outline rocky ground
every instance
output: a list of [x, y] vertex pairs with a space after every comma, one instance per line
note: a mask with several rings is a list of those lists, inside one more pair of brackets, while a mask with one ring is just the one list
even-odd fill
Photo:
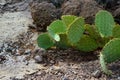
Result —
[[[120, 80], [120, 61], [114, 63], [109, 65], [109, 70], [110, 68], [113, 72], [112, 76], [108, 76], [103, 73], [102, 73], [99, 62], [99, 50], [89, 53], [85, 53], [71, 49], [64, 50], [58, 49], [54, 49], [48, 50], [46, 51], [38, 47], [36, 41], [37, 37], [42, 31], [46, 31], [46, 27], [55, 19], [59, 19], [62, 14], [72, 14], [85, 17], [87, 23], [88, 23], [92, 24], [94, 19], [95, 14], [100, 10], [106, 9], [107, 10], [111, 12], [115, 18], [116, 22], [119, 23], [120, 21], [120, 9], [120, 1], [106, 0], [102, 2], [101, 1], [103, 0], [1, 0], [0, 3], [0, 71], [0, 80]], [[110, 4], [113, 3], [115, 4]]]

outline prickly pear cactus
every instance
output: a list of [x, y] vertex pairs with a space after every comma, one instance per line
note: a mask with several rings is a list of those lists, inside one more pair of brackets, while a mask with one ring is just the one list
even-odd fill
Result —
[[42, 33], [42, 35], [41, 33], [37, 39], [38, 46], [42, 48], [47, 49], [53, 46], [54, 46], [54, 42], [50, 36], [49, 37], [48, 33]]
[[96, 14], [95, 21], [95, 25], [97, 28], [102, 38], [103, 37], [111, 37], [112, 36], [112, 32], [115, 25], [115, 23], [113, 17], [108, 11], [102, 11], [104, 10], [100, 11]]
[[67, 35], [68, 39], [71, 43], [75, 43], [79, 41], [82, 36], [84, 32], [84, 19], [80, 17], [77, 18], [73, 21], [69, 27], [68, 32], [67, 30]]
[[107, 68], [105, 68], [105, 66], [106, 64], [104, 63], [111, 63], [115, 61], [120, 60], [120, 39], [118, 38], [114, 38], [116, 39], [111, 40], [106, 44], [102, 50], [101, 54], [100, 55], [100, 61], [103, 71], [107, 74], [109, 74], [109, 70], [108, 72]]

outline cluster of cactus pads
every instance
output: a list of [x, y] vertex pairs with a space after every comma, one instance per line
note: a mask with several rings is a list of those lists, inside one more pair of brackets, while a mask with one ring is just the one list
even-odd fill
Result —
[[66, 48], [64, 49], [68, 48], [73, 47], [71, 48], [77, 49], [81, 51], [88, 52], [96, 50], [99, 48], [102, 48], [102, 50], [100, 53], [100, 62], [103, 72], [105, 72], [107, 74], [111, 74], [111, 71], [108, 70], [106, 65], [109, 63], [111, 63], [120, 59], [120, 26], [115, 24], [113, 16], [107, 11], [102, 10], [98, 12], [95, 17], [95, 25], [93, 25], [85, 24], [84, 18], [71, 15], [63, 15], [60, 20], [53, 21], [47, 28], [47, 32], [45, 33], [40, 34], [37, 40], [39, 48], [40, 47], [46, 49], [53, 47]]

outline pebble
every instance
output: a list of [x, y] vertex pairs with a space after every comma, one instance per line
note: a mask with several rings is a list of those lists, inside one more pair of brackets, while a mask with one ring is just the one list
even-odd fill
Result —
[[19, 56], [20, 56], [20, 53], [18, 52], [14, 55]]
[[120, 77], [118, 77], [118, 80], [120, 80]]
[[54, 53], [56, 51], [52, 50], [48, 50], [48, 53]]
[[51, 60], [50, 61], [51, 64], [55, 64], [55, 61]]
[[72, 70], [73, 74], [77, 75], [77, 72], [73, 70], [73, 72]]
[[20, 56], [21, 55], [19, 51], [20, 50], [16, 50], [16, 51], [15, 55], [18, 56]]
[[61, 80], [69, 80], [69, 79], [65, 77]]
[[0, 0], [0, 5], [2, 5], [2, 6], [6, 4], [7, 3], [6, 0]]
[[100, 70], [96, 70], [96, 71], [92, 73], [92, 76], [96, 78], [99, 78], [101, 75], [101, 71]]
[[39, 71], [37, 74], [37, 76], [38, 76], [42, 75], [40, 76], [44, 75], [43, 76], [47, 73], [44, 71]]
[[49, 64], [46, 63], [44, 63], [43, 66], [45, 67]]
[[31, 49], [27, 49], [25, 52], [25, 54], [30, 54], [31, 53]]
[[42, 56], [37, 55], [37, 56], [34, 57], [36, 63], [40, 63], [44, 61], [43, 60]]
[[12, 47], [8, 47], [7, 49], [6, 47], [6, 52], [12, 52], [13, 47], [12, 49]]
[[12, 51], [13, 55], [16, 51], [16, 49], [13, 49]]
[[0, 64], [4, 61], [6, 60], [5, 56], [0, 55]]

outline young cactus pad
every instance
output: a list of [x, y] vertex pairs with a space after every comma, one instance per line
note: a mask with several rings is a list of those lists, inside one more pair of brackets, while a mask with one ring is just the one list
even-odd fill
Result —
[[[101, 53], [100, 58], [100, 59], [104, 59], [99, 61], [101, 62], [99, 63], [104, 63], [102, 61], [104, 60], [105, 63], [111, 63], [120, 59], [120, 39], [118, 38], [116, 38], [112, 40], [107, 43], [104, 47]], [[105, 70], [103, 65], [104, 65], [106, 64], [101, 64], [103, 70], [106, 74], [107, 71]]]
[[103, 10], [99, 11], [96, 15], [95, 20], [95, 24], [102, 38], [103, 37], [111, 37], [112, 36], [112, 32], [115, 25], [114, 19], [112, 15], [107, 11], [104, 11]]
[[84, 32], [84, 19], [80, 17], [77, 18], [73, 21], [69, 27], [68, 31], [67, 32], [68, 39], [71, 43], [75, 43], [79, 41], [82, 36]]
[[47, 49], [53, 46], [54, 45], [54, 41], [52, 40], [48, 34], [49, 33], [42, 33], [42, 35], [41, 33], [37, 39], [38, 46], [42, 48]]
[[48, 26], [48, 29], [47, 27], [48, 32], [53, 39], [57, 41], [60, 41], [60, 37], [59, 34], [65, 34], [67, 29], [66, 25], [64, 24], [62, 20], [57, 20], [53, 22]]

